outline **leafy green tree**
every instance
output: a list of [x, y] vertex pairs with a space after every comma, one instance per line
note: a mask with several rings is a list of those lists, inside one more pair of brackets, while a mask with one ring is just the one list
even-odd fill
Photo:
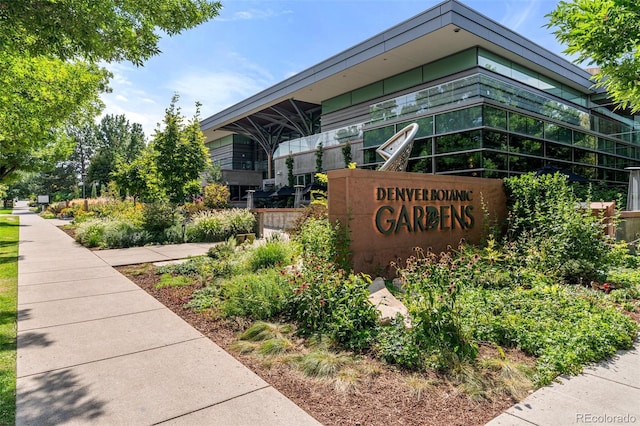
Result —
[[82, 111], [93, 111], [93, 116], [98, 115], [101, 105], [98, 94], [106, 90], [110, 74], [96, 63], [126, 60], [138, 65], [159, 52], [157, 45], [161, 34], [174, 35], [215, 17], [222, 6], [219, 2], [204, 0], [159, 0], [152, 2], [144, 0], [0, 0], [0, 121], [0, 181], [5, 181], [19, 170], [39, 170], [67, 157], [74, 143], [59, 130], [63, 125], [76, 124], [73, 117]]
[[91, 182], [97, 181], [105, 184], [111, 181], [112, 177], [111, 175], [116, 169], [117, 158], [119, 158], [125, 163], [131, 163], [139, 156], [145, 146], [145, 136], [141, 125], [137, 123], [131, 124], [124, 115], [105, 115], [95, 129], [95, 136], [98, 148], [92, 159], [87, 171], [88, 181]]
[[141, 200], [150, 202], [161, 201], [166, 197], [160, 183], [157, 167], [157, 153], [150, 147], [143, 150], [137, 158], [130, 162], [125, 161], [122, 157], [117, 157], [115, 170], [112, 174], [113, 181], [116, 183], [119, 190], [133, 197], [135, 201]]
[[43, 57], [23, 57], [9, 54], [5, 55], [0, 49], [0, 137], [0, 181], [6, 180], [18, 170], [32, 171], [54, 166], [56, 162], [67, 158], [73, 148], [74, 141], [61, 130], [64, 124], [76, 124], [85, 119], [87, 114], [95, 114], [100, 107], [99, 93], [106, 88], [108, 73], [95, 65], [82, 62], [65, 62], [58, 59]]
[[171, 202], [180, 204], [201, 192], [200, 174], [211, 164], [207, 149], [204, 143], [204, 135], [200, 129], [199, 118], [200, 103], [196, 103], [196, 114], [186, 125], [180, 109], [176, 104], [180, 97], [176, 94], [172, 98], [169, 108], [165, 109], [164, 128], [156, 130], [151, 145], [157, 154], [156, 163], [160, 184]]
[[577, 55], [577, 62], [588, 61], [600, 67], [600, 72], [594, 76], [596, 86], [606, 88], [613, 100], [625, 108], [630, 108], [633, 113], [640, 111], [640, 85], [638, 85], [638, 75], [640, 69], [640, 4], [636, 0], [573, 0], [559, 2], [555, 10], [548, 15], [550, 20], [548, 26], [557, 28], [554, 32], [558, 40], [567, 46], [565, 52], [571, 55]]
[[152, 2], [145, 0], [60, 0], [52, 1], [30, 0], [0, 0], [0, 38], [3, 42], [2, 50], [10, 49], [26, 56], [39, 55], [52, 55], [64, 60], [81, 58], [94, 62], [101, 61], [129, 61], [136, 65], [142, 65], [144, 61], [161, 52], [157, 45], [162, 33], [173, 36], [207, 21], [218, 15], [222, 6], [218, 1], [196, 0], [156, 0]]

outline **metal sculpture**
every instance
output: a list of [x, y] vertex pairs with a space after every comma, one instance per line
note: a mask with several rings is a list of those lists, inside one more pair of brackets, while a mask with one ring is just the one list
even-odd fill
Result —
[[394, 135], [378, 148], [375, 150], [386, 162], [377, 170], [382, 171], [391, 171], [402, 172], [406, 170], [407, 164], [412, 150], [413, 142], [419, 127], [417, 123], [412, 123], [401, 130]]

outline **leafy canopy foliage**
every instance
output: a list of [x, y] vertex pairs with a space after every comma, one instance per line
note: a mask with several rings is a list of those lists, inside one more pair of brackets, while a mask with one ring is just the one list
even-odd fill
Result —
[[206, 169], [211, 163], [206, 146], [204, 144], [204, 135], [200, 129], [199, 118], [199, 103], [196, 104], [196, 114], [186, 125], [180, 109], [176, 104], [180, 97], [176, 94], [172, 99], [170, 106], [165, 110], [164, 129], [157, 129], [151, 145], [157, 154], [156, 165], [161, 186], [172, 203], [183, 203], [189, 198], [200, 193], [200, 173]]
[[122, 163], [130, 164], [137, 160], [145, 147], [145, 136], [141, 125], [137, 123], [131, 124], [124, 115], [105, 115], [94, 129], [95, 137], [97, 146], [95, 154], [92, 157], [87, 172], [89, 182], [98, 181], [103, 184], [106, 184], [112, 180], [112, 173], [117, 170], [118, 159]]
[[126, 60], [141, 66], [145, 60], [160, 52], [157, 45], [161, 34], [175, 35], [217, 16], [221, 3], [204, 0], [160, 0], [152, 2], [144, 0], [0, 0], [0, 109], [0, 181], [8, 180], [17, 170], [38, 170], [52, 165], [68, 156], [74, 144], [60, 130], [64, 125], [75, 124], [73, 116], [85, 114], [95, 117], [102, 107], [98, 94], [108, 90], [107, 84], [110, 73], [96, 64], [100, 61], [110, 62]]
[[102, 60], [109, 62], [127, 60], [138, 66], [160, 51], [157, 45], [162, 32], [172, 36], [205, 22], [217, 16], [222, 6], [218, 1], [196, 0], [156, 0], [152, 2], [145, 0], [65, 0], [47, 1], [25, 0], [1, 0], [0, 5], [0, 39], [5, 41], [2, 51], [9, 48], [26, 56], [51, 55], [63, 60], [82, 58], [94, 62]]
[[[586, 279], [596, 279], [592, 265], [602, 265], [611, 246], [604, 233], [604, 228], [600, 218], [593, 216], [588, 208], [579, 208], [578, 199], [567, 181], [567, 177], [559, 173], [536, 176], [530, 173], [521, 176], [505, 179], [505, 188], [510, 200], [509, 239], [516, 244], [523, 259], [527, 259], [529, 265], [537, 264], [543, 270], [559, 274], [566, 279], [578, 272]], [[568, 271], [568, 266], [575, 270]], [[587, 206], [591, 200], [586, 199]]]
[[613, 99], [624, 108], [630, 108], [634, 113], [640, 110], [640, 87], [637, 83], [640, 69], [640, 4], [634, 0], [573, 0], [571, 1], [560, 1], [555, 10], [547, 16], [551, 19], [547, 27], [556, 27], [554, 33], [559, 41], [567, 45], [566, 54], [577, 55], [578, 62], [589, 61], [600, 66], [600, 72], [594, 76], [596, 86], [606, 88]]
[[73, 148], [73, 140], [66, 137], [62, 129], [64, 123], [76, 124], [87, 116], [94, 116], [100, 109], [99, 93], [106, 88], [108, 73], [94, 64], [82, 62], [65, 62], [51, 57], [28, 57], [1, 54], [0, 59], [0, 152], [0, 181], [7, 179], [18, 170], [39, 170], [68, 156]]

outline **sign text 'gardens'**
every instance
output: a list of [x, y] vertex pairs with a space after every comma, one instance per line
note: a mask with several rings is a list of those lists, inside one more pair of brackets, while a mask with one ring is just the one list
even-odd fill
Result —
[[[387, 187], [376, 187], [376, 201], [389, 202], [393, 203], [402, 202], [399, 206], [388, 204], [380, 206], [375, 213], [375, 225], [378, 232], [387, 235], [405, 230], [409, 232], [419, 232], [441, 230], [469, 229], [474, 226], [473, 205], [471, 205], [473, 191], [468, 190]], [[433, 203], [439, 203], [436, 205], [429, 205]]]

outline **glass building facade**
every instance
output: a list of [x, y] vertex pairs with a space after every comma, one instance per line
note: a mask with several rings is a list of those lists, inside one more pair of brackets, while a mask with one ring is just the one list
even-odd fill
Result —
[[640, 165], [640, 123], [594, 104], [589, 108], [591, 101], [588, 96], [521, 67], [481, 49], [472, 49], [478, 59], [474, 67], [457, 73], [450, 79], [369, 105], [369, 120], [365, 125], [363, 134], [364, 168], [377, 168], [383, 161], [374, 151], [397, 131], [413, 121], [420, 125], [407, 170], [413, 172], [466, 175], [482, 177], [505, 177], [539, 169], [549, 165], [570, 171], [588, 179], [620, 184], [628, 183], [628, 175], [623, 168]]

